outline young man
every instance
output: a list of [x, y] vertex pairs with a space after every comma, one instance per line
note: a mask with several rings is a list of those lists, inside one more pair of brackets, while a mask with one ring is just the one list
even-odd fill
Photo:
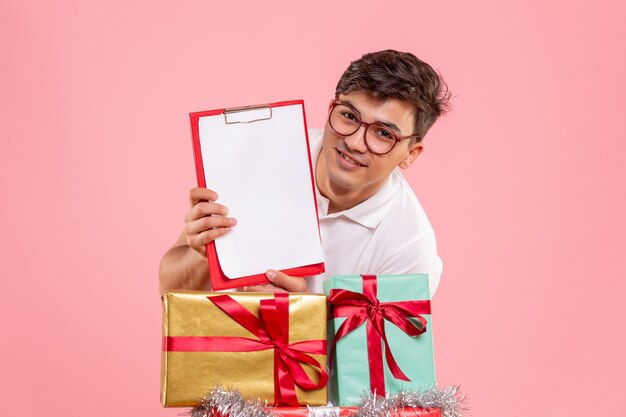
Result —
[[[392, 274], [429, 273], [431, 295], [436, 291], [443, 265], [437, 254], [434, 232], [419, 202], [397, 168], [407, 169], [424, 150], [423, 137], [438, 117], [446, 111], [449, 95], [445, 83], [430, 66], [409, 53], [387, 50], [365, 55], [350, 65], [339, 80], [334, 100], [330, 103], [328, 120], [323, 132], [311, 131], [309, 137], [314, 168], [320, 226], [326, 269], [325, 274], [304, 279], [273, 270], [267, 270], [268, 284], [243, 288], [246, 291], [261, 291], [322, 292], [323, 279], [340, 274]], [[195, 188], [190, 191], [190, 208], [185, 217], [185, 227], [175, 245], [162, 258], [160, 270], [160, 290], [179, 289], [196, 289], [211, 290], [205, 248], [206, 244], [229, 232], [236, 224], [236, 219], [228, 217], [228, 209], [219, 203], [219, 196], [214, 190]], [[272, 189], [266, 193], [271, 198]]]

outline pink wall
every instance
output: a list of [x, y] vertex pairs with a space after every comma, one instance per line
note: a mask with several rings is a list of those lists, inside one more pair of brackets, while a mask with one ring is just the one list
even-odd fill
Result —
[[310, 126], [321, 126], [338, 77], [349, 61], [368, 51], [391, 47], [414, 52], [441, 70], [454, 93], [454, 111], [431, 130], [426, 151], [407, 175], [435, 225], [445, 268], [435, 303], [437, 368], [441, 384], [461, 383], [476, 416], [526, 416], [531, 408], [538, 415], [623, 416], [626, 402], [622, 389], [626, 372], [623, 295], [626, 290], [625, 108], [626, 98], [625, 2], [617, 0], [559, 2], [532, 1], [422, 2], [297, 2], [184, 1], [32, 2], [6, 0], [0, 4], [0, 118], [2, 130], [0, 223], [2, 280], [1, 415], [104, 416], [142, 415], [175, 416], [182, 410], [162, 410], [159, 404], [160, 303], [157, 286], [158, 261], [181, 229], [187, 190], [195, 184], [187, 113], [217, 107], [300, 98], [306, 101]]

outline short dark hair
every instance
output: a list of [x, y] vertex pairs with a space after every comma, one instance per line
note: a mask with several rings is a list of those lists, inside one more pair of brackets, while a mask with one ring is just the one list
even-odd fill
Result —
[[415, 108], [415, 128], [413, 134], [418, 135], [420, 142], [439, 116], [448, 111], [450, 95], [447, 85], [439, 73], [434, 70], [430, 65], [422, 61], [411, 53], [392, 50], [384, 50], [363, 55], [360, 59], [352, 62], [340, 78], [336, 88], [335, 99], [341, 94], [346, 94], [357, 91], [362, 91], [378, 99], [388, 99], [393, 98], [408, 102]]

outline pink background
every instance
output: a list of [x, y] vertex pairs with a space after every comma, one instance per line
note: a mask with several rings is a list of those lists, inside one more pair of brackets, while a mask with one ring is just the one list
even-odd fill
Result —
[[32, 2], [4, 0], [0, 3], [0, 118], [2, 131], [0, 210], [2, 284], [0, 368], [1, 415], [106, 416], [138, 415], [175, 416], [185, 410], [164, 410], [159, 406], [160, 308], [157, 274], [159, 259], [181, 231], [188, 189], [195, 185], [188, 113], [211, 108], [304, 98], [311, 127], [321, 127], [338, 77], [349, 62], [367, 51], [389, 48], [412, 51], [441, 70], [454, 93], [454, 110], [434, 127], [426, 140], [426, 151], [407, 174], [436, 230], [445, 268], [435, 303], [437, 376], [441, 384], [461, 384], [475, 416], [526, 416], [531, 409], [538, 415], [624, 416], [626, 401], [623, 390], [626, 369], [624, 328], [626, 280], [625, 110], [626, 106], [626, 3], [620, 0], [553, 2], [538, 1], [408, 2], [300, 2], [182, 1]]

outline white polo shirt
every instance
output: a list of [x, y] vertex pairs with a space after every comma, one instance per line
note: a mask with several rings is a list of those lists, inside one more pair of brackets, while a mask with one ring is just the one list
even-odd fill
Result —
[[[328, 214], [329, 200], [321, 195], [316, 186], [316, 194], [322, 244], [325, 258], [325, 274], [306, 278], [309, 292], [323, 293], [322, 284], [324, 280], [335, 275], [356, 274], [397, 274], [428, 273], [431, 296], [436, 292], [442, 270], [442, 262], [438, 255], [434, 231], [424, 211], [411, 188], [401, 174], [397, 167], [386, 183], [376, 194], [353, 208], [341, 212]], [[313, 172], [322, 147], [323, 130], [311, 129], [309, 135]]]

